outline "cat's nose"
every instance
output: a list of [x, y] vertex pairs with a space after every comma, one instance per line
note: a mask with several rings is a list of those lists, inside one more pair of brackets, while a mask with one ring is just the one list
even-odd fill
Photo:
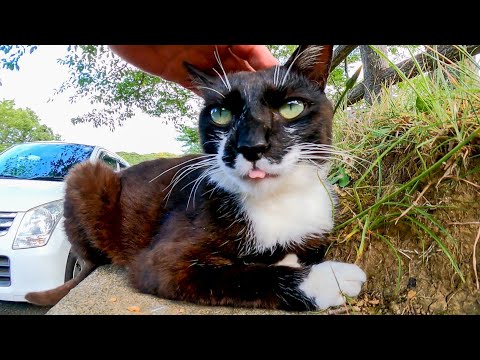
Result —
[[245, 158], [247, 160], [253, 162], [259, 160], [267, 150], [269, 145], [265, 142], [260, 142], [254, 145], [246, 144], [242, 144], [240, 143], [238, 147], [238, 152], [242, 154]]
[[250, 119], [240, 123], [237, 130], [236, 147], [237, 151], [243, 155], [246, 160], [253, 162], [259, 160], [269, 148], [269, 128], [264, 123]]

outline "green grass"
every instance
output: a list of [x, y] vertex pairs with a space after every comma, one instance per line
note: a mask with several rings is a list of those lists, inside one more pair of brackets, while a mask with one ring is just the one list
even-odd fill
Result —
[[130, 165], [134, 165], [144, 161], [151, 160], [163, 157], [164, 158], [168, 158], [180, 156], [175, 154], [167, 153], [163, 152], [163, 153], [137, 154], [139, 153], [131, 152], [117, 152], [118, 155], [122, 157], [129, 162]]
[[[439, 68], [430, 74], [422, 74], [410, 80], [402, 73], [403, 82], [383, 90], [370, 107], [360, 103], [354, 106], [355, 117], [347, 116], [347, 112], [338, 110], [335, 115], [334, 144], [353, 159], [362, 158], [352, 162], [362, 171], [358, 172], [343, 161], [334, 162], [332, 174], [346, 173], [349, 181], [342, 183], [341, 209], [347, 209], [342, 213], [335, 229], [337, 238], [356, 242], [357, 260], [363, 256], [367, 243], [376, 240], [385, 242], [398, 260], [398, 282], [402, 272], [401, 261], [395, 246], [395, 239], [388, 236], [388, 229], [400, 222], [421, 238], [425, 237], [435, 241], [449, 261], [454, 271], [465, 281], [455, 256], [450, 249], [455, 248], [455, 241], [444, 225], [433, 215], [438, 205], [421, 205], [420, 193], [427, 187], [435, 187], [442, 181], [456, 182], [455, 177], [462, 178], [480, 171], [479, 166], [468, 168], [480, 155], [480, 81], [478, 75], [478, 65], [473, 63], [467, 55], [465, 61], [453, 64], [434, 54]], [[331, 179], [339, 180], [332, 175]]]

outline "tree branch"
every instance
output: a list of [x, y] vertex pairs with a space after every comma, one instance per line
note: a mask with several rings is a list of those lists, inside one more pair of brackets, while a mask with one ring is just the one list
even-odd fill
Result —
[[[464, 53], [456, 47], [452, 45], [442, 45], [437, 48], [436, 52], [430, 49], [425, 52], [415, 56], [415, 60], [413, 59], [404, 60], [396, 65], [407, 78], [411, 78], [419, 74], [419, 70], [414, 61], [418, 62], [420, 68], [422, 72], [429, 72], [437, 68], [438, 62], [436, 59], [437, 55], [443, 63], [447, 61], [455, 62], [459, 61], [464, 55]], [[379, 76], [381, 84], [386, 84], [391, 85], [403, 81], [403, 80], [395, 69], [391, 67], [389, 67], [382, 72]], [[355, 86], [349, 94], [347, 100], [347, 105], [351, 105], [361, 100], [365, 94], [365, 87], [363, 82]], [[463, 48], [468, 54], [473, 55], [480, 53], [480, 45], [467, 45]]]
[[331, 67], [331, 71], [335, 68], [353, 51], [358, 45], [340, 45], [335, 48], [335, 50], [333, 56]]

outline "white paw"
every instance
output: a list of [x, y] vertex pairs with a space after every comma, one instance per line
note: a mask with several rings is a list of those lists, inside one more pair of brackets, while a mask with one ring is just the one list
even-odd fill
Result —
[[322, 263], [312, 266], [310, 272], [303, 282], [300, 284], [299, 289], [303, 291], [308, 297], [313, 298], [318, 308], [322, 310], [332, 306], [338, 306], [345, 303], [345, 296], [353, 297], [358, 295], [364, 282], [366, 281], [366, 274], [357, 265], [353, 264], [330, 261], [327, 261]]
[[297, 254], [289, 253], [280, 261], [275, 264], [277, 266], [285, 266], [298, 268], [301, 267]]

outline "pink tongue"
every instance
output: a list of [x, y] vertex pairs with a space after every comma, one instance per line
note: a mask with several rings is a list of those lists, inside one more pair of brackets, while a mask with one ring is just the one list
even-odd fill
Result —
[[251, 169], [253, 170], [249, 170], [249, 177], [253, 179], [258, 178], [265, 178], [266, 174], [265, 171], [258, 169]]

